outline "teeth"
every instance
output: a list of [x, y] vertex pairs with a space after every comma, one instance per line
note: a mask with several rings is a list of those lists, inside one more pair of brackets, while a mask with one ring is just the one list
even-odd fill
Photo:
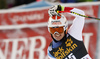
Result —
[[59, 36], [61, 35], [57, 35], [55, 36]]

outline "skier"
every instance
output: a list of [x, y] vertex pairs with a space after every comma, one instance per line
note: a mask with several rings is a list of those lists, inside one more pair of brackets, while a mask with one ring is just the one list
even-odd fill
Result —
[[71, 13], [68, 14], [70, 14], [74, 16], [75, 16], [75, 18], [72, 25], [71, 25], [69, 29], [68, 28], [68, 22], [64, 15], [58, 13], [58, 11], [65, 11], [69, 12], [72, 11], [80, 14], [85, 15], [84, 11], [83, 11], [79, 9], [70, 7], [65, 7], [60, 5], [56, 5], [52, 7], [48, 10], [48, 12], [50, 16], [49, 20], [48, 21], [48, 30], [50, 33], [53, 40], [50, 44], [48, 48], [48, 55], [49, 59], [91, 59], [91, 58], [88, 53], [84, 45], [82, 37], [82, 32], [84, 25], [85, 18]]

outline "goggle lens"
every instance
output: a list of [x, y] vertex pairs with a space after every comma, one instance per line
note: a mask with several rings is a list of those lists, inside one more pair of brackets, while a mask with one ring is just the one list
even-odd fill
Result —
[[63, 26], [61, 27], [49, 27], [51, 35], [52, 34], [56, 33], [54, 32], [63, 33], [64, 31], [64, 27]]

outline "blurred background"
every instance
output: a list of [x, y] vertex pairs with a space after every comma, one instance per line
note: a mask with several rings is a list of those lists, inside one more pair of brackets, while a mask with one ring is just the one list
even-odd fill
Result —
[[[41, 0], [0, 0], [0, 9], [5, 9], [10, 8], [21, 5], [26, 4], [30, 4], [28, 3], [43, 1]], [[98, 0], [42, 0], [44, 1], [53, 2], [53, 3], [57, 2], [64, 3], [73, 3], [86, 2], [91, 2], [100, 1]]]
[[[47, 24], [49, 16], [48, 14], [48, 10], [51, 6], [55, 5], [60, 4], [67, 7], [72, 7], [80, 9], [84, 11], [87, 16], [95, 17], [100, 18], [100, 1], [98, 0], [0, 0], [0, 59], [48, 59], [47, 53], [47, 49], [49, 45], [52, 40], [52, 39], [48, 31]], [[89, 53], [92, 59], [100, 59], [100, 25], [100, 20], [93, 19], [87, 18], [85, 18], [85, 24], [83, 30], [83, 40], [87, 50]], [[63, 15], [65, 15], [68, 20], [69, 28], [73, 22], [74, 17], [66, 13], [63, 13]]]

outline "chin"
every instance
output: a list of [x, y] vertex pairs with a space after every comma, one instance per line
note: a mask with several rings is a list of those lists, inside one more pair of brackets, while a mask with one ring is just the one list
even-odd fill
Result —
[[63, 38], [62, 37], [60, 38], [58, 37], [54, 38], [58, 41], [59, 41]]

